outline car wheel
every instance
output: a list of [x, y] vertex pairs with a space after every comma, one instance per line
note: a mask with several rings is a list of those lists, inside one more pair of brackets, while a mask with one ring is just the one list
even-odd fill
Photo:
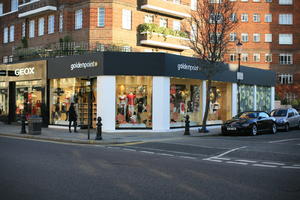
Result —
[[257, 134], [257, 127], [254, 123], [254, 125], [252, 125], [251, 131], [251, 135], [254, 136], [258, 135]]
[[273, 123], [271, 133], [274, 134], [277, 132], [277, 127], [275, 123]]
[[285, 124], [284, 129], [285, 132], [288, 132], [289, 130], [289, 124]]

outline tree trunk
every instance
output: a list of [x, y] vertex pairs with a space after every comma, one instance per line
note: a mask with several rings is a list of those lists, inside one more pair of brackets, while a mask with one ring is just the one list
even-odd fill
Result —
[[202, 123], [202, 130], [201, 128], [200, 132], [208, 132], [206, 128], [206, 125], [208, 116], [210, 101], [210, 95], [211, 85], [212, 81], [210, 80], [207, 81], [206, 96], [206, 102], [205, 111]]

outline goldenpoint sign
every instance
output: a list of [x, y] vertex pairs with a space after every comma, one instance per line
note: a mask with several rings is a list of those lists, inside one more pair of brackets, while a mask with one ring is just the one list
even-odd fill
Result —
[[98, 66], [98, 62], [94, 61], [91, 61], [87, 62], [78, 62], [70, 65], [71, 72], [72, 71], [75, 69], [85, 69], [89, 68], [96, 67]]

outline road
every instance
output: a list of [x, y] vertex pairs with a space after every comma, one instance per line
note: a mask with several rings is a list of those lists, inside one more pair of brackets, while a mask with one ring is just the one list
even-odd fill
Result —
[[181, 199], [186, 200], [193, 199], [252, 199], [294, 199], [300, 199], [300, 130], [294, 130], [287, 133], [281, 131], [275, 135], [243, 136], [186, 137], [179, 139], [170, 139], [154, 142], [115, 146], [79, 145], [57, 143], [0, 137], [0, 191], [1, 199], [7, 199], [11, 200], [18, 199], [26, 200], [41, 199], [76, 199], [80, 200], [89, 199], [123, 199], [155, 199], [172, 200]]

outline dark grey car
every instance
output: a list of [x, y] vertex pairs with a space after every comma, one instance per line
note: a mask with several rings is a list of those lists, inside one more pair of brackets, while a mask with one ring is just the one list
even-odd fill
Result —
[[279, 108], [281, 109], [276, 109], [271, 111], [271, 116], [275, 117], [276, 119], [277, 128], [280, 129], [284, 129], [285, 131], [289, 131], [290, 128], [299, 128], [300, 130], [300, 116], [299, 114], [295, 109], [291, 108]]

